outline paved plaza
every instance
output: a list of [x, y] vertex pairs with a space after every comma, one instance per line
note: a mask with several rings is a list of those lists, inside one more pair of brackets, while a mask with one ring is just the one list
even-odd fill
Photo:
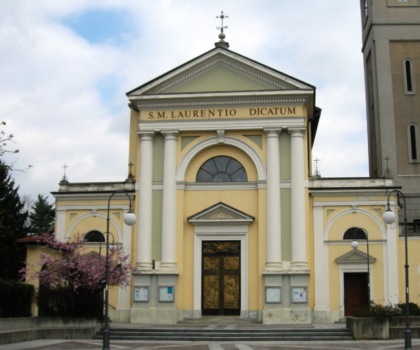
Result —
[[[395, 340], [373, 341], [353, 341], [355, 340], [339, 341], [162, 341], [140, 340], [113, 340], [111, 335], [111, 350], [135, 350], [139, 349], [150, 350], [285, 350], [328, 349], [353, 350], [360, 349], [380, 350], [395, 349], [404, 349], [404, 339]], [[102, 349], [102, 339], [44, 339], [10, 344], [0, 345], [0, 350], [75, 350]], [[263, 327], [259, 324], [237, 324], [233, 322], [226, 324], [226, 319], [212, 318], [212, 322], [208, 324], [194, 324], [172, 325], [173, 328], [201, 328], [204, 332], [208, 329], [220, 327], [236, 328], [240, 329], [244, 327], [248, 329], [258, 328]], [[346, 325], [342, 323], [335, 324], [311, 324], [310, 327], [319, 329], [326, 328], [342, 328]], [[124, 323], [115, 323], [112, 328], [146, 328], [150, 326], [143, 325]], [[412, 339], [412, 350], [420, 350], [420, 339]]]
[[[159, 350], [262, 350], [329, 349], [351, 350], [360, 349], [381, 350], [394, 349], [404, 349], [404, 340], [391, 340], [387, 341], [352, 341], [330, 342], [168, 342], [146, 341], [111, 341], [111, 350], [134, 350], [138, 349]], [[98, 340], [84, 340], [40, 340], [4, 345], [0, 345], [0, 350], [65, 350], [102, 349], [102, 342]], [[413, 350], [420, 350], [420, 339], [413, 339]]]

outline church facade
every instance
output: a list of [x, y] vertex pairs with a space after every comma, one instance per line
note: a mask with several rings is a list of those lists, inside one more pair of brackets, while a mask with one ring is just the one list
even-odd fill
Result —
[[[394, 304], [404, 301], [404, 232], [398, 224], [388, 225], [382, 221], [390, 192], [398, 188], [390, 176], [362, 178], [322, 178], [312, 167], [312, 148], [322, 110], [316, 106], [316, 92], [314, 86], [232, 51], [222, 35], [215, 48], [128, 92], [130, 110], [129, 151], [130, 172], [126, 181], [115, 183], [72, 183], [62, 180], [59, 190], [53, 193], [56, 199], [56, 238], [67, 241], [76, 235], [106, 231], [107, 203], [111, 195], [109, 215], [113, 244], [120, 244], [131, 256], [134, 268], [130, 287], [112, 289], [109, 310], [113, 322], [173, 324], [188, 319], [200, 319], [208, 315], [236, 315], [242, 319], [270, 324], [336, 322], [372, 301], [382, 304]], [[409, 240], [411, 291], [414, 303], [420, 294], [417, 271], [420, 264], [420, 258], [414, 253], [420, 246], [414, 234]], [[126, 193], [130, 197], [138, 221], [132, 228], [123, 224], [122, 217], [130, 205]], [[390, 196], [391, 209], [398, 210], [396, 196]], [[96, 249], [98, 242], [88, 242], [89, 249]], [[29, 256], [35, 257], [37, 249], [32, 246]]]

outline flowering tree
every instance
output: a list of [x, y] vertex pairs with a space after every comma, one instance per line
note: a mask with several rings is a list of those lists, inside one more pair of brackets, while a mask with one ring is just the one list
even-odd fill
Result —
[[[38, 238], [38, 242], [55, 250], [58, 254], [52, 254], [42, 253], [40, 261], [36, 264], [32, 266], [27, 266], [21, 271], [23, 276], [30, 280], [39, 279], [40, 283], [51, 288], [68, 287], [72, 289], [76, 292], [80, 290], [89, 290], [93, 292], [104, 289], [106, 283], [105, 268], [105, 257], [95, 252], [84, 253], [83, 249], [84, 245], [82, 238], [80, 237], [73, 241], [65, 242], [59, 242], [49, 234], [43, 234]], [[132, 269], [129, 257], [121, 247], [110, 248], [109, 257], [109, 285], [114, 286], [127, 286], [129, 282]]]

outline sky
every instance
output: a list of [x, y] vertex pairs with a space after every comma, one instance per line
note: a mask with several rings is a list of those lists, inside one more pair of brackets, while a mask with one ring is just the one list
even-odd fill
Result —
[[7, 158], [14, 163], [15, 171], [11, 174], [19, 188], [20, 196], [34, 200], [38, 194], [47, 195], [57, 190], [65, 172], [69, 182], [123, 181], [127, 178], [129, 115], [127, 92], [213, 48], [218, 39], [221, 10], [227, 17], [224, 22], [226, 38], [231, 50], [315, 86], [316, 90], [316, 105], [323, 110], [313, 150], [322, 177], [368, 177], [367, 136], [359, 1], [351, 0], [100, 0], [0, 0], [0, 121], [7, 122], [2, 131], [14, 134], [15, 146], [19, 148], [19, 157]]

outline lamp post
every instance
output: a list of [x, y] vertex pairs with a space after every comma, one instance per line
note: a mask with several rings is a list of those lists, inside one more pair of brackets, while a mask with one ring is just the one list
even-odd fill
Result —
[[403, 198], [404, 206], [404, 221], [405, 255], [405, 296], [406, 294], [405, 311], [406, 324], [405, 333], [405, 349], [407, 350], [412, 349], [411, 332], [410, 326], [409, 299], [409, 276], [408, 253], [407, 230], [407, 219], [406, 200], [404, 195], [401, 191], [397, 190], [393, 190], [388, 194], [387, 203], [387, 209], [383, 215], [383, 219], [385, 223], [390, 224], [394, 223], [396, 219], [396, 215], [390, 208], [390, 204], [389, 200], [391, 195], [395, 193]]
[[110, 196], [108, 200], [107, 210], [106, 241], [105, 269], [105, 287], [104, 310], [104, 319], [103, 342], [103, 350], [110, 350], [110, 340], [109, 317], [108, 309], [109, 299], [109, 248], [110, 222], [110, 202], [114, 195], [118, 194], [122, 194], [126, 195], [129, 201], [129, 208], [128, 212], [124, 214], [124, 223], [130, 226], [134, 225], [136, 221], [136, 217], [132, 210], [132, 203], [130, 197], [126, 191], [114, 191]]
[[[357, 230], [359, 230], [363, 232], [366, 236], [367, 256], [367, 284], [368, 292], [367, 290], [368, 300], [368, 305], [370, 308], [371, 302], [370, 294], [371, 296], [370, 289], [370, 263], [369, 258], [370, 260], [369, 249], [369, 242], [368, 233], [364, 230], [360, 228], [357, 228]], [[359, 245], [358, 241], [354, 238], [351, 244], [352, 248], [357, 249]]]

